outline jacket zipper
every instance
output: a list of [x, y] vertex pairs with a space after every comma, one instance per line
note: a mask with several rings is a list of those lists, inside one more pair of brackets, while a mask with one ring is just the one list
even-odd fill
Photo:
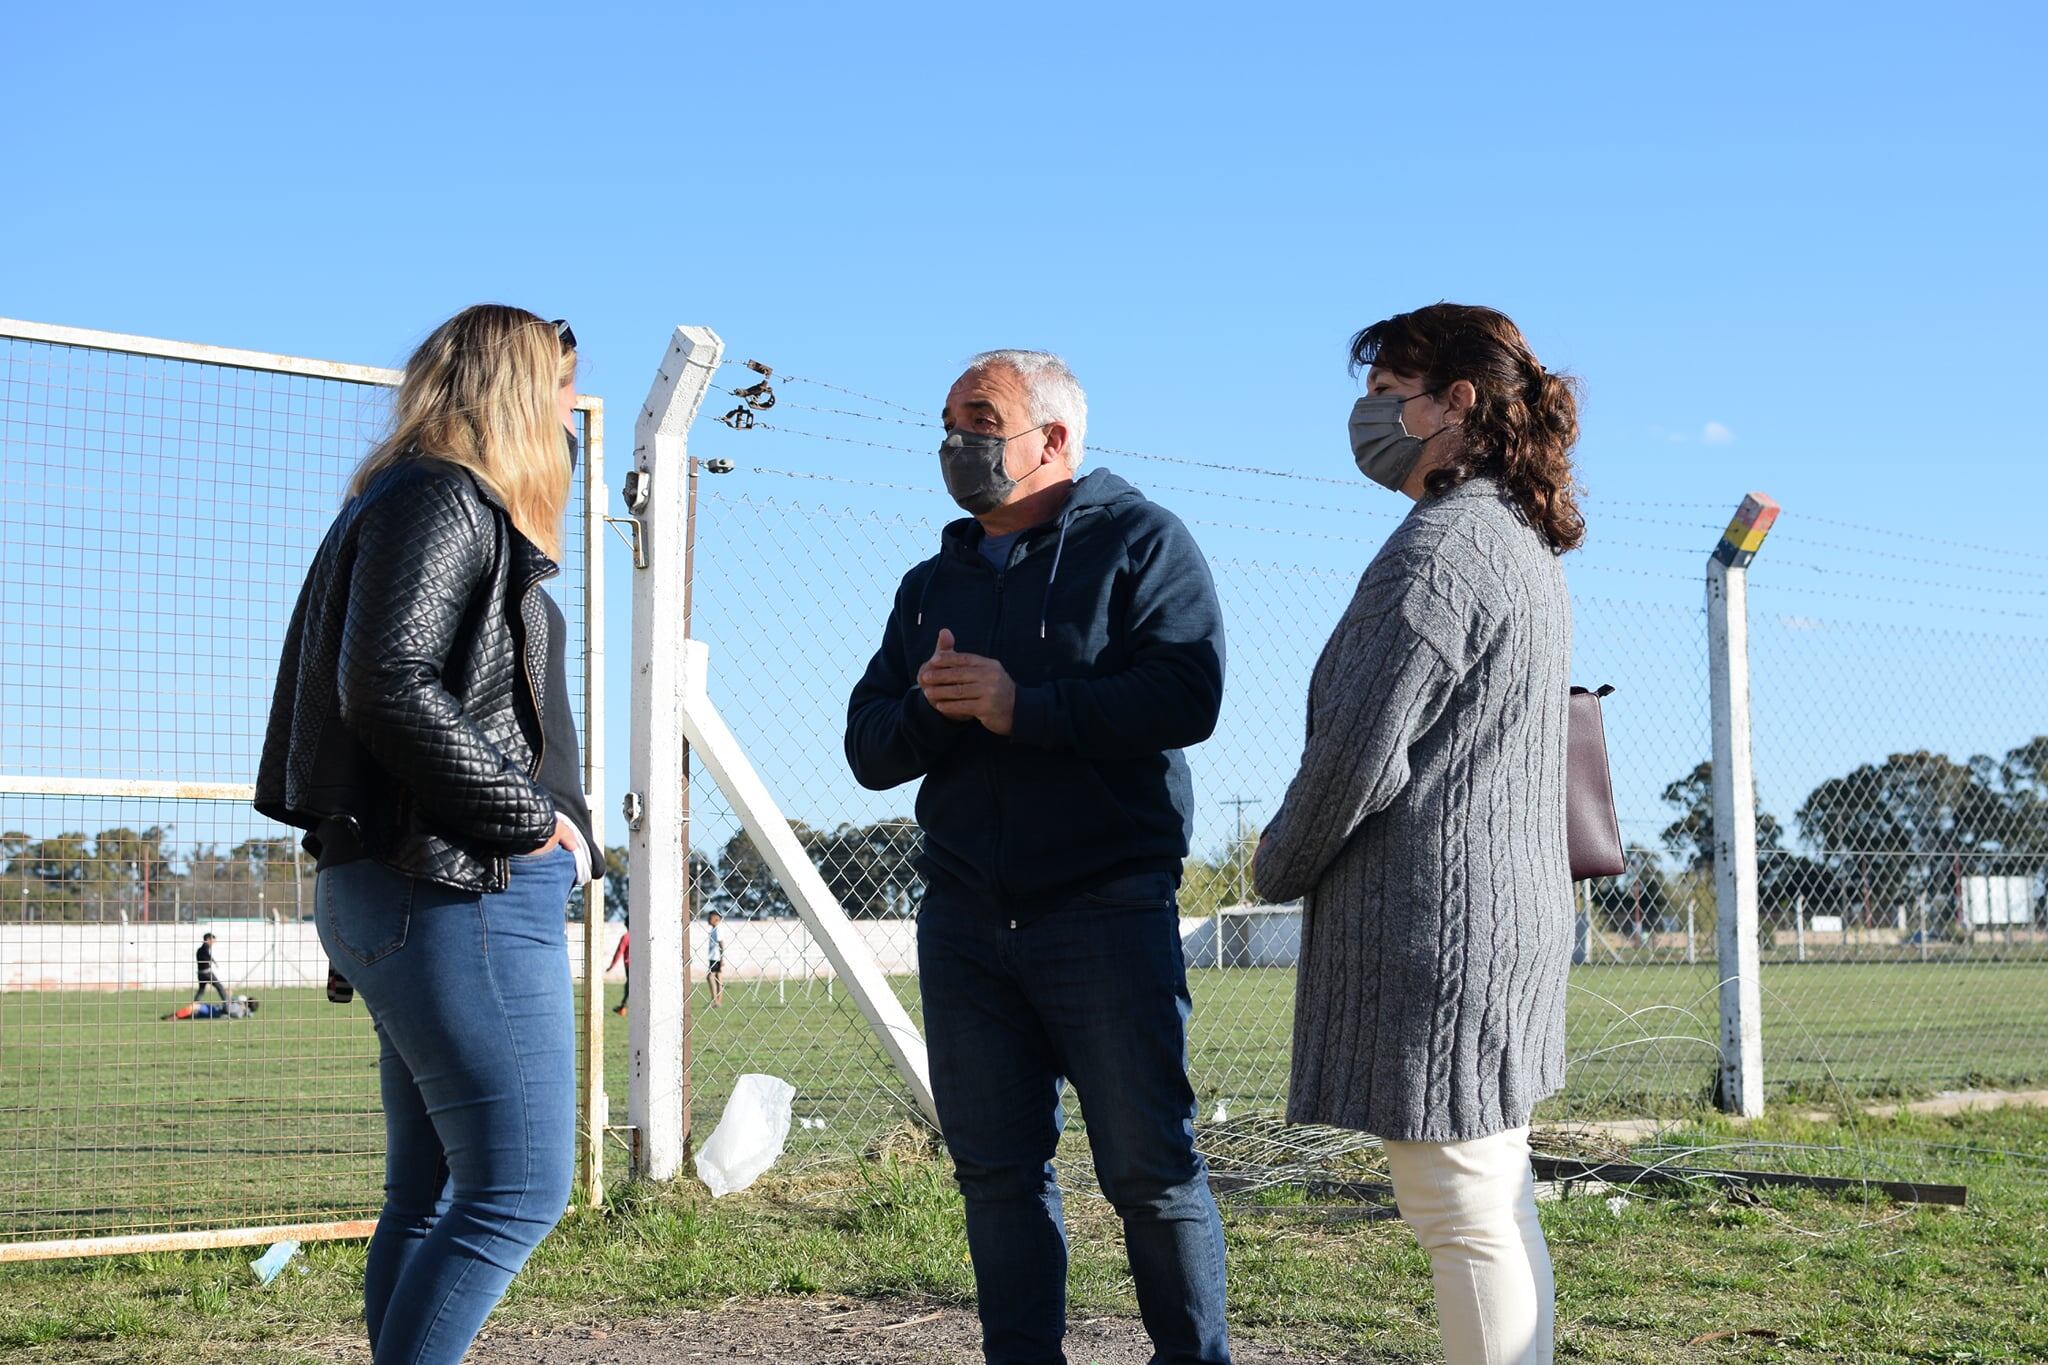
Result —
[[[527, 684], [529, 696], [533, 703], [539, 735], [528, 777], [537, 777], [543, 764], [546, 742], [544, 709], [539, 688], [532, 675], [527, 651], [521, 650], [520, 672]], [[560, 573], [559, 567], [552, 565], [529, 578], [522, 588], [519, 598], [521, 619], [525, 622], [527, 606], [533, 593], [539, 589], [540, 584]]]
[[[1001, 785], [996, 772], [999, 749], [989, 752], [987, 768], [991, 791], [991, 807], [995, 814], [995, 844], [991, 880], [999, 901], [1007, 900], [1003, 856], [1005, 823], [1001, 797]], [[998, 656], [1006, 576], [1009, 564], [1014, 561], [1017, 546], [1012, 544], [1004, 569], [996, 571], [994, 605], [988, 648], [993, 659]], [[1010, 923], [1015, 928], [1014, 918]]]
[[[538, 688], [531, 674], [528, 650], [520, 649], [519, 671], [526, 684], [534, 708], [539, 735], [528, 773], [529, 780], [537, 779], [544, 761], [546, 741], [544, 709]], [[542, 582], [553, 575], [557, 570], [534, 575], [523, 587], [519, 596], [519, 609], [523, 625], [529, 598]], [[500, 860], [503, 864], [501, 878], [508, 887], [510, 883], [509, 857]]]
[[[531, 779], [537, 777], [543, 765], [546, 741], [544, 708], [537, 685], [532, 676], [530, 668], [530, 657], [523, 649], [520, 670], [534, 708], [539, 734], [528, 775]], [[522, 595], [520, 608], [523, 618], [527, 605], [527, 600], [538, 587], [539, 579], [532, 582]]]
[[[990, 874], [991, 885], [999, 902], [1008, 900], [1002, 872], [1003, 863], [1004, 825], [1001, 797], [1001, 785], [996, 775], [997, 755], [992, 752], [985, 757], [984, 770], [990, 794], [990, 807], [994, 814], [995, 835]], [[994, 607], [988, 644], [989, 657], [996, 657], [999, 643], [1007, 571], [1015, 562], [1025, 544], [1021, 540], [1010, 547], [1003, 569], [996, 569], [976, 548], [966, 548], [963, 552], [969, 560], [994, 575]], [[1017, 927], [1016, 918], [1006, 915], [1005, 919], [1012, 930]]]

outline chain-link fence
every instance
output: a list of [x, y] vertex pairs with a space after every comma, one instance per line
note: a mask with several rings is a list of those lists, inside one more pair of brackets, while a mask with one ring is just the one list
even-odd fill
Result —
[[[911, 787], [874, 795], [852, 784], [841, 755], [846, 696], [874, 648], [898, 577], [935, 547], [943, 521], [828, 506], [712, 483], [699, 501], [695, 631], [713, 647], [713, 687], [730, 723], [788, 809], [815, 861], [909, 1004], [916, 1002], [914, 914], [921, 893]], [[1298, 927], [1296, 910], [1257, 906], [1247, 872], [1259, 822], [1275, 808], [1298, 760], [1308, 669], [1356, 583], [1353, 571], [1218, 556], [1210, 561], [1230, 632], [1229, 686], [1217, 734], [1190, 754], [1198, 793], [1214, 808], [1184, 873], [1181, 903], [1195, 1005], [1190, 1065], [1205, 1115], [1276, 1111], [1284, 1105]], [[697, 1013], [692, 1087], [702, 1114], [712, 1115], [738, 1073], [767, 1070], [797, 1082], [813, 1142], [830, 1143], [835, 1130], [868, 1136], [904, 1113], [889, 1068], [850, 1001], [834, 993], [825, 960], [712, 785], [699, 779], [693, 798], [692, 842], [702, 910], [719, 909], [726, 964], [721, 1013]], [[1693, 936], [1671, 893], [1644, 905], [1640, 883], [1591, 886], [1569, 1019], [1574, 1076], [1560, 1113], [1630, 1114], [1669, 1100], [1697, 1103], [1710, 1088], [1718, 1056], [1711, 882], [1685, 888]], [[1664, 830], [1689, 818], [1661, 811], [1666, 776], [1690, 774], [1708, 743], [1702, 612], [1582, 597], [1576, 621], [1581, 678], [1625, 680], [1613, 723], [1625, 834], [1646, 870], [1664, 866]]]
[[[2043, 897], [2048, 875], [2048, 640], [1958, 629], [1866, 624], [1773, 611], [1767, 593], [1752, 613], [1756, 766], [1759, 786], [1759, 918], [1767, 1079], [1779, 1093], [1916, 1093], [1954, 1087], [2022, 1087], [2048, 1080], [2048, 946]], [[1688, 856], [1711, 864], [1711, 845], [1703, 840]]]
[[[354, 1218], [374, 1211], [380, 1143], [372, 1038], [362, 1009], [325, 1002], [307, 866], [289, 837], [245, 806], [280, 637], [302, 574], [352, 468], [386, 420], [388, 374], [17, 327], [0, 344], [0, 1121], [10, 1172], [0, 1243]], [[2048, 648], [2031, 616], [1968, 635], [1883, 607], [1876, 626], [1801, 612], [1807, 598], [1775, 595], [1772, 548], [1758, 560], [1752, 617], [1766, 1081], [1773, 1099], [1879, 1095], [2038, 1080], [2048, 1064], [2047, 825], [2039, 677]], [[777, 421], [732, 434], [702, 423], [699, 453], [737, 458], [733, 474], [703, 477], [696, 526], [693, 632], [712, 646], [712, 695], [912, 1014], [917, 1014], [913, 792], [859, 789], [841, 757], [846, 697], [874, 648], [901, 573], [935, 551], [947, 507], [914, 410], [786, 377]], [[1608, 730], [1630, 873], [1584, 887], [1568, 1011], [1570, 1079], [1547, 1119], [1683, 1112], [1710, 1099], [1718, 1061], [1716, 926], [1703, 562], [1720, 524], [1713, 512], [1591, 503], [1592, 525], [1654, 540], [1635, 560], [1574, 556], [1576, 680], [1617, 685]], [[1182, 514], [1210, 555], [1230, 634], [1229, 686], [1217, 735], [1191, 754], [1200, 805], [1180, 900], [1194, 996], [1191, 1071], [1212, 1124], [1273, 1113], [1284, 1103], [1298, 922], [1250, 893], [1248, 855], [1295, 769], [1309, 668], [1398, 507], [1352, 481], [1097, 448], [1094, 455]], [[908, 1118], [895, 1073], [714, 785], [693, 779], [692, 1096], [701, 1132], [743, 1071], [769, 1071], [797, 1084], [797, 1155], [867, 1148]], [[586, 698], [592, 522], [578, 488], [565, 576], [551, 584], [571, 623], [572, 684]], [[209, 931], [220, 995], [260, 1000], [254, 1020], [169, 1020], [200, 985], [197, 952]], [[2008, 594], [2030, 607], [2048, 569], [1993, 569]], [[622, 1093], [624, 1029], [609, 1041], [613, 1093]], [[704, 912], [721, 912], [715, 987]]]
[[[1772, 1100], [1875, 1096], [2034, 1079], [2048, 1064], [2042, 893], [2044, 719], [2034, 678], [2048, 641], [1971, 639], [1789, 615], [1753, 608], [1756, 754], [1762, 800], [1765, 1077]], [[735, 461], [731, 475], [704, 476], [697, 520], [694, 632], [712, 647], [712, 694], [905, 1001], [916, 1010], [913, 788], [870, 794], [851, 782], [841, 752], [847, 694], [875, 648], [900, 575], [933, 552], [951, 514], [921, 438], [932, 423], [907, 407], [804, 379], [782, 379], [780, 410], [728, 434], [702, 421], [697, 449]], [[1575, 681], [1620, 688], [1608, 703], [1608, 734], [1629, 873], [1582, 886], [1568, 1009], [1569, 1084], [1538, 1113], [1543, 1121], [1676, 1115], [1713, 1102], [1720, 1058], [1705, 562], [1738, 489], [1720, 510], [1588, 505], [1591, 522], [1641, 555], [1567, 562], [1575, 590]], [[1195, 1007], [1190, 1069], [1211, 1121], [1275, 1112], [1284, 1105], [1298, 925], [1293, 909], [1255, 904], [1248, 855], [1299, 760], [1307, 673], [1396, 509], [1331, 479], [1122, 451], [1093, 453], [1183, 515], [1208, 550], [1229, 632], [1229, 684], [1217, 734], [1190, 754], [1201, 811], [1180, 897]], [[723, 912], [724, 996], [716, 1014], [699, 994], [692, 1076], [699, 1124], [709, 1124], [738, 1073], [768, 1070], [798, 1085], [799, 1148], [857, 1148], [906, 1117], [893, 1074], [714, 786], [698, 779], [691, 838], [700, 907]], [[1768, 585], [1769, 549], [1753, 572]]]
[[[284, 629], [308, 564], [339, 506], [346, 479], [388, 422], [392, 372], [13, 323], [0, 323], [0, 1166], [0, 1258], [65, 1238], [234, 1239], [238, 1230], [369, 1218], [380, 1203], [383, 1140], [373, 1033], [364, 1007], [325, 999], [326, 963], [311, 922], [314, 870], [290, 832], [248, 807]], [[549, 583], [569, 619], [572, 690], [582, 699], [591, 549], [580, 488], [570, 514], [565, 574]]]
[[[698, 499], [692, 633], [710, 645], [712, 695], [839, 900], [915, 1018], [917, 1007], [914, 913], [923, 885], [911, 865], [922, 839], [911, 818], [912, 790], [875, 794], [860, 789], [847, 773], [841, 745], [846, 695], [879, 640], [880, 620], [854, 599], [872, 581], [886, 603], [895, 583], [886, 568], [937, 532], [913, 519], [779, 502], [707, 478]], [[699, 923], [690, 940], [702, 986], [693, 999], [690, 1090], [696, 1122], [709, 1130], [739, 1074], [767, 1071], [798, 1087], [794, 1151], [834, 1151], [871, 1142], [914, 1112], [886, 1056], [717, 786], [693, 767], [690, 842]], [[712, 1009], [705, 916], [720, 914], [720, 999]]]

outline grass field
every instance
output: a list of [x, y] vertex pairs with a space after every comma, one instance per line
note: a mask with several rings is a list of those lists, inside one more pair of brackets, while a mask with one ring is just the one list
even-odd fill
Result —
[[[1720, 1362], [1973, 1364], [2048, 1359], [2048, 1117], [2012, 1110], [1940, 1120], [1913, 1118], [1819, 1127], [1784, 1118], [1743, 1133], [1704, 1119], [1689, 1141], [1815, 1144], [1826, 1168], [1849, 1175], [1909, 1158], [1930, 1178], [1968, 1183], [1972, 1200], [1961, 1209], [1779, 1190], [1744, 1199], [1708, 1187], [1668, 1197], [1589, 1195], [1542, 1206], [1557, 1271], [1559, 1360], [1624, 1365], [1716, 1365]], [[814, 1324], [822, 1311], [802, 1307], [816, 1295], [853, 1295], [884, 1302], [892, 1319], [973, 1303], [959, 1202], [940, 1159], [908, 1147], [889, 1161], [772, 1172], [752, 1191], [713, 1203], [699, 1187], [625, 1188], [606, 1210], [575, 1212], [541, 1248], [491, 1322], [505, 1352], [485, 1346], [479, 1360], [544, 1358], [513, 1348], [531, 1331], [592, 1337], [619, 1348], [658, 1339], [642, 1322], [678, 1324], [659, 1340], [690, 1344], [692, 1309], [722, 1315], [733, 1302], [762, 1300]], [[366, 1359], [357, 1322], [364, 1251], [360, 1242], [310, 1246], [303, 1273], [257, 1288], [242, 1250], [0, 1267], [0, 1357], [55, 1365], [292, 1365]], [[1435, 1342], [1427, 1264], [1402, 1224], [1330, 1221], [1291, 1190], [1265, 1194], [1266, 1213], [1225, 1206], [1233, 1333], [1307, 1357], [1415, 1365], [1443, 1358]], [[1069, 1199], [1074, 1317], [1135, 1314], [1116, 1221], [1101, 1200]], [[786, 1359], [847, 1360], [854, 1343], [817, 1328], [814, 1350]], [[641, 1344], [632, 1360], [670, 1358]]]
[[[373, 1212], [382, 1170], [373, 1040], [362, 1006], [334, 1007], [317, 991], [262, 992], [263, 1012], [251, 1022], [159, 1023], [156, 1016], [183, 998], [173, 992], [0, 995], [0, 1166], [6, 1170], [0, 1237], [79, 1234], [355, 1216]], [[2048, 1080], [2048, 965], [1834, 964], [1764, 968], [1766, 1069], [1774, 1100], [1909, 1095], [1968, 1085], [2018, 1085]], [[739, 981], [729, 988], [724, 1009], [706, 1010], [700, 986], [693, 1044], [694, 1109], [701, 1132], [715, 1122], [735, 1075], [767, 1071], [799, 1086], [798, 1114], [826, 1125], [792, 1130], [790, 1165], [855, 1150], [899, 1124], [890, 1073], [845, 993], [810, 984]], [[1717, 1013], [1710, 967], [1575, 968], [1568, 1013], [1571, 1083], [1542, 1118], [1694, 1113], [1712, 1082]], [[1206, 1116], [1219, 1102], [1234, 1116], [1279, 1108], [1284, 1099], [1292, 973], [1244, 969], [1193, 972], [1192, 1070]], [[625, 1119], [626, 1029], [607, 1013], [607, 1077], [614, 1123]], [[895, 983], [914, 1009], [915, 980]]]
[[[2018, 1086], [2048, 1081], [2048, 963], [1767, 964], [1762, 970], [1767, 1085], [1772, 1098], [1829, 1104], [1845, 1098], [1917, 1096], [1963, 1086]], [[1567, 1007], [1568, 1089], [1542, 1111], [1550, 1119], [1684, 1114], [1709, 1101], [1718, 1061], [1717, 974], [1711, 966], [1613, 966], [1573, 968]], [[712, 1119], [739, 1070], [767, 1070], [792, 1079], [828, 1120], [873, 1124], [872, 1096], [890, 1078], [845, 995], [829, 1003], [818, 986], [789, 986], [780, 1005], [774, 983], [740, 983], [729, 990], [724, 1013], [698, 1012], [697, 1113]], [[1228, 969], [1191, 972], [1195, 1012], [1190, 1045], [1191, 1072], [1206, 1114], [1219, 1102], [1231, 1113], [1281, 1109], [1285, 1100], [1294, 974], [1284, 970]], [[915, 980], [900, 977], [896, 986], [915, 1016]]]

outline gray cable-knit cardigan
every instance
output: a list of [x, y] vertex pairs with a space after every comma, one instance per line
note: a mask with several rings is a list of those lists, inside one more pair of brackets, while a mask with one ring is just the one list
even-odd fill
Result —
[[1528, 1124], [1533, 1105], [1563, 1085], [1565, 988], [1573, 919], [1564, 805], [1571, 626], [1569, 597], [1556, 555], [1493, 480], [1480, 479], [1418, 504], [1375, 556], [1312, 674], [1305, 757], [1256, 858], [1256, 888], [1270, 902], [1304, 898], [1288, 1119], [1370, 1131], [1391, 1140], [1446, 1142], [1479, 1138]]

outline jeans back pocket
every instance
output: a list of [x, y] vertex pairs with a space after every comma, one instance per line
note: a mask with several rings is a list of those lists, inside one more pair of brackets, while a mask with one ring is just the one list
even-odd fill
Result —
[[358, 965], [372, 964], [405, 946], [414, 902], [415, 880], [366, 858], [321, 872], [316, 879], [315, 898], [316, 917], [325, 937], [329, 937]]

